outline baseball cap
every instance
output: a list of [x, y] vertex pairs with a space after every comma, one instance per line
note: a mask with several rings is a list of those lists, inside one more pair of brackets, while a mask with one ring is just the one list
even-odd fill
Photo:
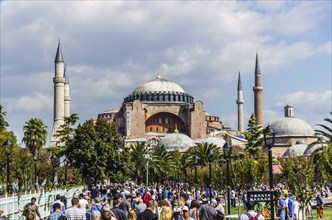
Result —
[[212, 199], [210, 203], [212, 204], [216, 204], [217, 206], [217, 201], [214, 199]]
[[188, 206], [184, 206], [182, 209], [182, 211], [188, 211], [189, 210]]

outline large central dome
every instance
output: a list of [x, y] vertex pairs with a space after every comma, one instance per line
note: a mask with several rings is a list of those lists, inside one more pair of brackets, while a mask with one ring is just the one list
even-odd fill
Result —
[[178, 92], [179, 93], [185, 93], [184, 89], [181, 86], [174, 82], [168, 81], [170, 80], [163, 79], [159, 76], [161, 75], [159, 73], [156, 78], [156, 79], [151, 80], [142, 84], [135, 89], [132, 93], [132, 94], [147, 93], [152, 92], [157, 92], [174, 93]]
[[181, 86], [176, 83], [161, 78], [159, 71], [155, 79], [149, 81], [142, 84], [136, 88], [134, 90], [131, 94], [124, 99], [124, 103], [132, 102], [136, 100], [140, 100], [141, 102], [150, 103], [193, 103], [194, 98], [185, 92]]

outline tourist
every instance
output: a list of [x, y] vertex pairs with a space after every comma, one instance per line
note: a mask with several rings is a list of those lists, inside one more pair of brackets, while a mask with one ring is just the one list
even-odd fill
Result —
[[146, 203], [147, 207], [145, 211], [141, 213], [137, 216], [137, 220], [158, 220], [158, 215], [155, 214], [154, 211], [156, 207], [155, 206], [155, 201], [151, 199]]
[[255, 203], [252, 201], [250, 201], [246, 203], [246, 213], [242, 214], [239, 218], [239, 220], [248, 220], [252, 217], [253, 217], [258, 220], [265, 220], [264, 216], [259, 213], [255, 212], [254, 209]]
[[61, 210], [61, 205], [59, 203], [55, 203], [52, 208], [53, 208], [53, 214], [51, 214], [48, 218], [48, 220], [58, 220], [58, 219], [62, 214], [63, 216], [63, 212]]
[[276, 206], [277, 214], [276, 212], [277, 218], [278, 216], [280, 220], [285, 220], [285, 202], [282, 198], [281, 200], [281, 194], [282, 193], [278, 192], [276, 197], [277, 203], [276, 201]]
[[322, 197], [320, 193], [317, 193], [316, 196], [315, 201], [316, 199], [316, 206], [317, 214], [317, 218], [320, 219], [324, 217], [323, 208], [324, 202]]
[[8, 218], [2, 214], [4, 213], [4, 212], [2, 208], [0, 208], [0, 220], [9, 220], [9, 218]]
[[31, 202], [27, 204], [24, 208], [26, 213], [25, 213], [28, 219], [29, 214], [32, 214], [34, 217], [35, 220], [37, 215], [38, 216], [40, 220], [41, 218], [41, 214], [40, 216], [38, 205], [36, 203], [36, 199], [37, 198], [33, 197], [31, 198]]
[[72, 207], [68, 209], [67, 208], [66, 214], [68, 218], [68, 220], [86, 220], [86, 218], [85, 214], [82, 209], [79, 208], [79, 199], [77, 197], [73, 197], [71, 201]]
[[54, 210], [53, 211], [53, 206], [55, 203], [59, 203], [61, 207], [61, 210], [64, 214], [65, 212], [65, 206], [63, 202], [61, 201], [61, 197], [58, 193], [56, 196], [56, 200], [51, 204], [50, 209], [50, 214], [52, 214]]
[[194, 220], [194, 219], [190, 217], [188, 212], [189, 210], [190, 209], [186, 206], [185, 205], [182, 209], [181, 215], [182, 219], [183, 220]]
[[120, 208], [119, 207], [122, 201], [121, 198], [122, 198], [120, 194], [116, 194], [113, 199], [113, 207], [112, 211], [116, 214], [118, 220], [127, 220], [127, 217], [124, 211]]
[[199, 210], [199, 204], [197, 200], [192, 200], [191, 203], [191, 205], [188, 212], [188, 215], [195, 220], [199, 220], [199, 213], [198, 208]]
[[208, 201], [205, 199], [204, 199], [202, 204], [199, 209], [199, 219], [202, 220], [215, 220], [217, 215], [217, 211], [215, 210], [216, 204], [214, 203], [208, 204]]

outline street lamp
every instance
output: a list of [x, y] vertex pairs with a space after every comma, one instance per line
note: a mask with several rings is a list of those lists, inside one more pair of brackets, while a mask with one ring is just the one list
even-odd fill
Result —
[[37, 167], [38, 153], [39, 153], [37, 149], [36, 148], [33, 155], [34, 165], [34, 185], [36, 191], [37, 189]]
[[230, 213], [230, 177], [229, 168], [230, 170], [229, 164], [231, 156], [232, 150], [232, 146], [226, 142], [223, 146], [223, 151], [224, 155], [223, 155], [226, 160], [226, 167], [227, 185], [227, 206], [228, 216]]
[[8, 138], [5, 142], [6, 150], [6, 159], [7, 167], [6, 165], [7, 173], [6, 171], [7, 176], [6, 180], [7, 184], [6, 183], [7, 187], [7, 193], [10, 194], [10, 151], [13, 144], [12, 143]]
[[195, 155], [194, 155], [193, 159], [194, 157], [195, 169], [195, 183], [197, 186], [198, 181], [197, 180], [197, 163], [198, 157], [199, 156]]
[[149, 162], [151, 161], [151, 157], [150, 154], [144, 154], [144, 158], [146, 161], [146, 168], [147, 166], [146, 171], [146, 186], [148, 186], [148, 174], [149, 170], [148, 165], [149, 167]]
[[[270, 190], [270, 202], [271, 216], [271, 220], [273, 220], [275, 219], [274, 208], [274, 191], [273, 182], [272, 163], [272, 147], [274, 146], [275, 140], [275, 133], [271, 126], [268, 124], [263, 133], [264, 135], [265, 148], [266, 146], [268, 149], [269, 170]], [[270, 142], [268, 145], [267, 139], [271, 139], [272, 137], [272, 141], [268, 141]]]
[[213, 154], [212, 150], [211, 149], [208, 151], [208, 155], [209, 169], [209, 198], [211, 203], [212, 198], [212, 194], [211, 187], [212, 182], [211, 173], [212, 173], [211, 170], [211, 161]]

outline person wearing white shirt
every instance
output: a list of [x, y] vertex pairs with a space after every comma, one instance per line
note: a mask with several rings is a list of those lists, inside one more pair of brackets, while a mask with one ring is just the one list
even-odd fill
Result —
[[254, 211], [255, 202], [249, 201], [248, 201], [246, 205], [246, 208], [247, 212], [243, 214], [239, 217], [239, 220], [249, 220], [249, 217], [255, 217], [259, 220], [265, 220], [264, 216]]
[[294, 220], [298, 220], [299, 218], [299, 214], [300, 208], [299, 199], [297, 196], [293, 204], [294, 218]]
[[87, 200], [85, 199], [84, 198], [83, 193], [82, 193], [80, 194], [79, 195], [79, 207], [82, 211], [83, 210], [84, 213], [86, 213], [86, 209], [88, 208], [88, 204], [89, 205]]

